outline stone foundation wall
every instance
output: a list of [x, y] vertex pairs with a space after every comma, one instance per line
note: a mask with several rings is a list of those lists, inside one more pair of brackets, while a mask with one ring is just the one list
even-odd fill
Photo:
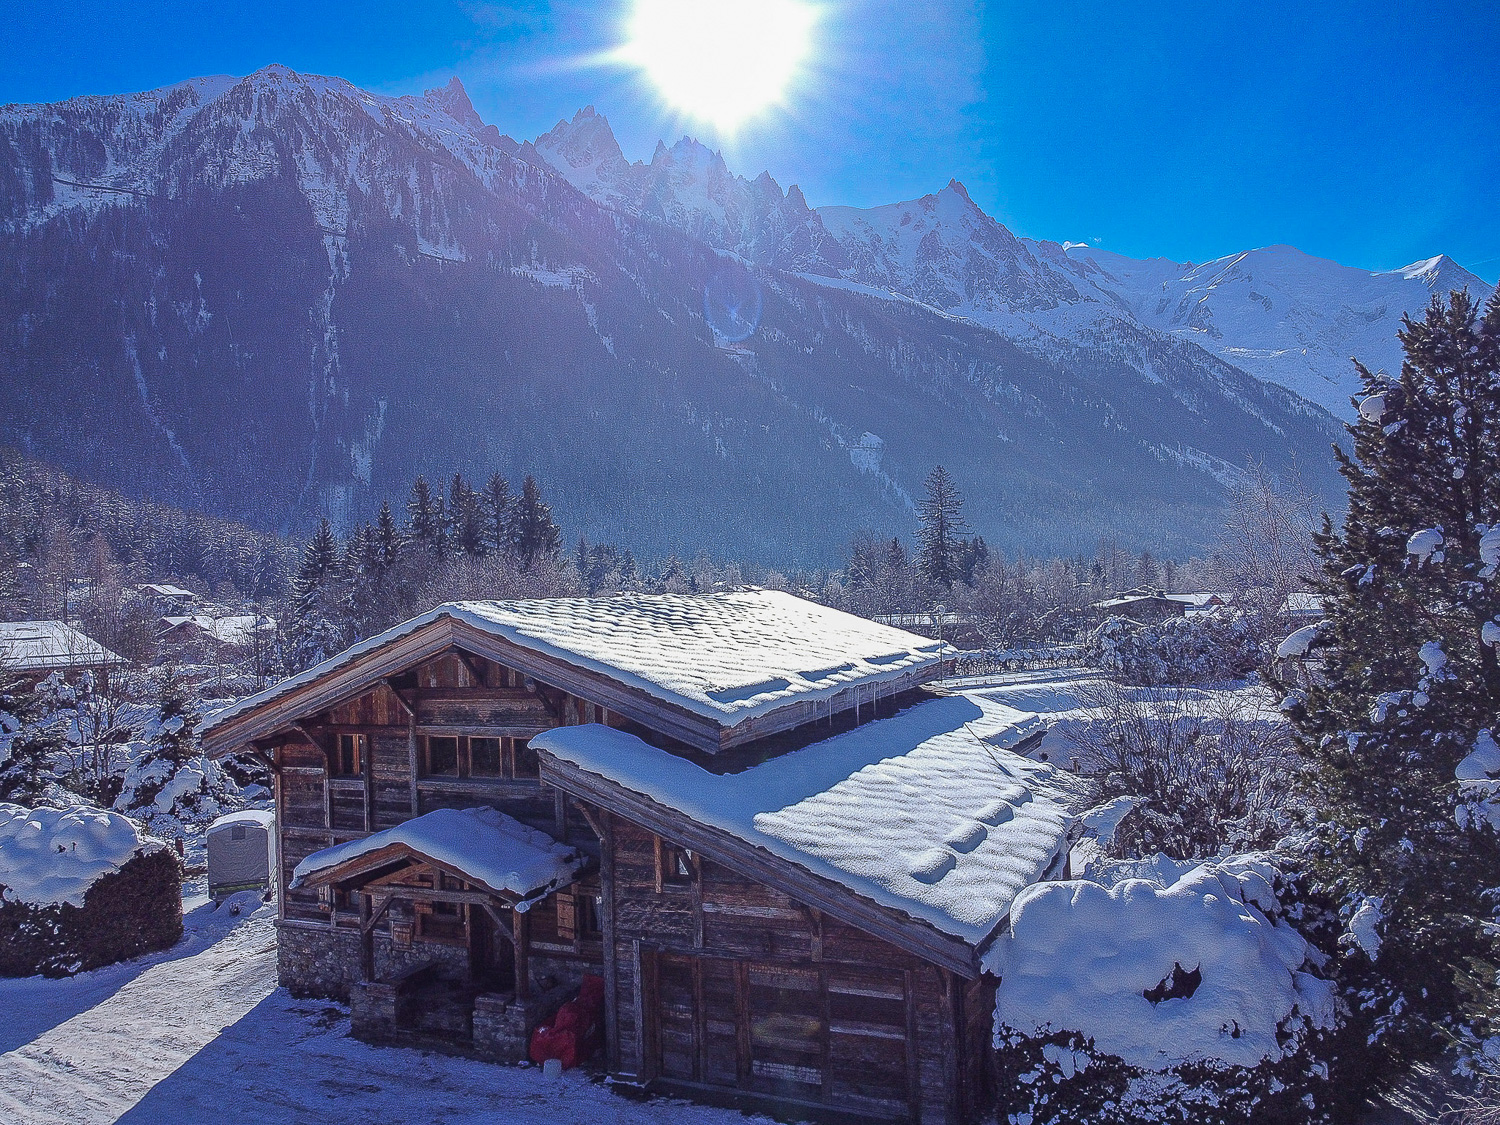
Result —
[[436, 964], [442, 977], [453, 980], [467, 980], [469, 976], [469, 954], [466, 946], [448, 943], [414, 940], [408, 948], [396, 947], [391, 941], [389, 935], [377, 929], [375, 937], [375, 975], [378, 980], [391, 979], [413, 968], [430, 963]]
[[474, 999], [472, 1042], [475, 1051], [501, 1062], [520, 1062], [527, 1058], [532, 1031], [552, 1018], [560, 1007], [576, 993], [576, 985], [561, 985], [544, 993], [518, 1001], [513, 994], [481, 994]]
[[318, 997], [349, 1002], [352, 987], [360, 980], [361, 938], [357, 930], [305, 925], [282, 921], [278, 926], [278, 982], [294, 996], [299, 998]]

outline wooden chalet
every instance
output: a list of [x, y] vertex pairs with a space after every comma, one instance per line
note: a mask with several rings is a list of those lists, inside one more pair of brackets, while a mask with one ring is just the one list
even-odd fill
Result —
[[523, 1058], [529, 1034], [592, 974], [604, 979], [604, 1061], [615, 1075], [708, 1100], [844, 1113], [866, 1120], [973, 1121], [992, 1103], [990, 1034], [994, 984], [979, 965], [1022, 886], [1063, 873], [1081, 793], [1072, 778], [1009, 751], [1032, 734], [1017, 713], [981, 698], [930, 695], [921, 685], [939, 674], [939, 646], [926, 639], [772, 591], [463, 603], [440, 607], [206, 720], [202, 737], [210, 754], [255, 751], [275, 768], [281, 870], [278, 970], [293, 993], [349, 998], [357, 1035], [435, 1044], [499, 1059]]

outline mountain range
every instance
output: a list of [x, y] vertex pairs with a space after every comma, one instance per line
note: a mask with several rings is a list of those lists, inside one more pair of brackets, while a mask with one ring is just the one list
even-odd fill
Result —
[[924, 475], [942, 462], [966, 492], [969, 523], [995, 547], [1033, 551], [1090, 550], [1100, 535], [1180, 553], [1212, 540], [1225, 485], [1251, 460], [1299, 478], [1336, 505], [1340, 491], [1329, 453], [1352, 382], [1351, 353], [1393, 369], [1398, 318], [1447, 288], [1491, 289], [1444, 258], [1376, 275], [1274, 247], [1207, 264], [1132, 261], [1095, 248], [1019, 238], [976, 206], [958, 182], [921, 199], [876, 209], [810, 208], [798, 189], [731, 173], [720, 155], [687, 138], [641, 162], [626, 161], [604, 117], [587, 108], [534, 141], [515, 141], [478, 117], [458, 80], [420, 97], [389, 98], [273, 65], [245, 78], [202, 78], [142, 94], [0, 107], [0, 442], [118, 488], [274, 529], [300, 530], [325, 513], [345, 528], [403, 493], [415, 474], [537, 473], [569, 532], [628, 545], [646, 557], [698, 550], [782, 566], [836, 561], [852, 531], [908, 534]]

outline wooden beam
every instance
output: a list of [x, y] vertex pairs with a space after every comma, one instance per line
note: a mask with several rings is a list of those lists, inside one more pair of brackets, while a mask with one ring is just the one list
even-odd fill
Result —
[[455, 644], [451, 650], [465, 666], [476, 682], [475, 686], [484, 686], [486, 677], [484, 667], [476, 657]]
[[407, 714], [412, 720], [417, 716], [414, 704], [408, 701], [401, 690], [395, 685], [393, 677], [387, 676], [378, 681], [384, 684]]
[[922, 1089], [918, 1043], [918, 1011], [916, 973], [908, 968], [904, 973], [905, 1003], [905, 1058], [907, 1093], [910, 1117], [913, 1122], [921, 1121]]
[[690, 857], [692, 872], [690, 887], [690, 898], [693, 926], [693, 944], [695, 948], [702, 949], [704, 944], [703, 873], [703, 861], [701, 855], [695, 852]]
[[524, 999], [530, 996], [529, 958], [530, 938], [529, 912], [512, 911], [514, 935], [515, 990], [517, 998]]
[[600, 820], [595, 815], [590, 806], [583, 802], [570, 798], [574, 808], [583, 818], [595, 835], [603, 843], [605, 836], [605, 832]]
[[497, 933], [501, 934], [514, 948], [516, 943], [514, 935], [511, 931], [512, 926], [490, 902], [478, 904], [495, 925]]
[[356, 893], [384, 901], [392, 899], [478, 905], [494, 902], [495, 896], [475, 891], [453, 891], [399, 884], [385, 884], [375, 888], [358, 888]]

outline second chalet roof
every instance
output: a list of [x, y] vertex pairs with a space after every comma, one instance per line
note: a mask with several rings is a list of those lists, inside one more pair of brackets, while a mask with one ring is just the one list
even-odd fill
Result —
[[637, 689], [729, 728], [798, 700], [827, 698], [854, 686], [908, 680], [914, 671], [937, 667], [941, 643], [777, 591], [744, 589], [692, 595], [658, 594], [447, 603], [364, 642], [304, 672], [207, 718], [205, 730], [305, 685], [370, 652], [447, 616], [526, 648]]
[[438, 809], [363, 838], [327, 848], [307, 856], [295, 868], [292, 889], [330, 875], [364, 857], [387, 851], [432, 862], [461, 874], [465, 880], [517, 901], [517, 909], [555, 888], [568, 884], [588, 860], [577, 850], [492, 808], [482, 807], [462, 810]]
[[691, 761], [664, 752], [623, 731], [595, 724], [557, 728], [532, 739], [532, 745], [571, 765], [841, 885], [864, 898], [926, 922], [977, 947], [997, 929], [1021, 889], [1043, 878], [1070, 842], [1070, 831], [1092, 790], [1080, 778], [1008, 750], [1042, 726], [1036, 715], [1010, 708], [979, 692], [941, 697], [734, 774], [711, 774]]

